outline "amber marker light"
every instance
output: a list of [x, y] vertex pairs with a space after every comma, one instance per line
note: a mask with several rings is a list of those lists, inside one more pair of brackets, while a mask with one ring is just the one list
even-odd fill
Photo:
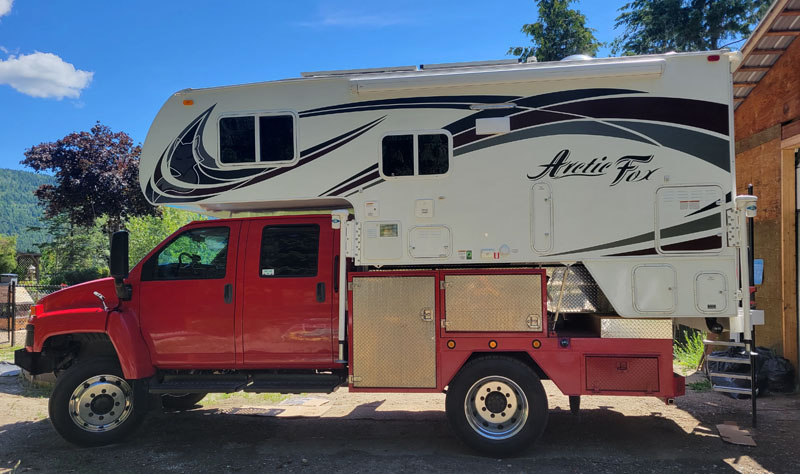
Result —
[[192, 106], [194, 103], [194, 101], [190, 99], [186, 99], [182, 102], [184, 106]]
[[490, 340], [488, 344], [489, 348], [492, 349], [496, 349], [498, 345], [497, 341], [493, 340]]
[[447, 347], [450, 349], [454, 349], [456, 346], [456, 342], [453, 340], [448, 340], [447, 343]]
[[542, 344], [540, 340], [536, 339], [535, 338], [532, 342], [532, 346], [534, 349], [538, 349], [540, 348]]

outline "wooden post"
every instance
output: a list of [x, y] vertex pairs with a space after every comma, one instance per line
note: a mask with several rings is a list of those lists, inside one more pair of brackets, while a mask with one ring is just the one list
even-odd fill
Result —
[[795, 370], [798, 370], [798, 350], [797, 327], [798, 316], [797, 307], [797, 251], [796, 228], [796, 178], [795, 153], [794, 149], [782, 149], [781, 154], [781, 251], [782, 299], [783, 303], [782, 326], [782, 338], [783, 356], [795, 365]]

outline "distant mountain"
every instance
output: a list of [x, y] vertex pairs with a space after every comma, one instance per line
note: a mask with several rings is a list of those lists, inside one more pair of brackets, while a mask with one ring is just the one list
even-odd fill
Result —
[[36, 244], [49, 241], [49, 235], [44, 231], [29, 231], [28, 227], [42, 227], [41, 219], [43, 215], [43, 210], [33, 193], [41, 184], [49, 184], [55, 181], [52, 176], [37, 174], [28, 171], [5, 169], [0, 168], [0, 234], [17, 235], [17, 251], [22, 252], [40, 252]]

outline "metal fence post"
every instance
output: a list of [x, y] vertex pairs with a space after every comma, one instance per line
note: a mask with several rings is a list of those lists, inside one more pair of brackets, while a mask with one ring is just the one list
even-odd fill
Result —
[[10, 312], [10, 316], [9, 327], [11, 331], [10, 338], [11, 343], [11, 347], [15, 347], [16, 320], [16, 282], [12, 280], [9, 286], [9, 296], [10, 302], [9, 306]]

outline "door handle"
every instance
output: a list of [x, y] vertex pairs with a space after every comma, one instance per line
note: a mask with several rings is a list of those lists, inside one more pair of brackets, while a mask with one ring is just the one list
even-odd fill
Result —
[[232, 284], [229, 283], [224, 286], [224, 303], [229, 304], [233, 302], [233, 297]]
[[325, 294], [325, 283], [323, 282], [319, 282], [316, 287], [316, 301], [319, 303], [325, 302], [326, 297]]

